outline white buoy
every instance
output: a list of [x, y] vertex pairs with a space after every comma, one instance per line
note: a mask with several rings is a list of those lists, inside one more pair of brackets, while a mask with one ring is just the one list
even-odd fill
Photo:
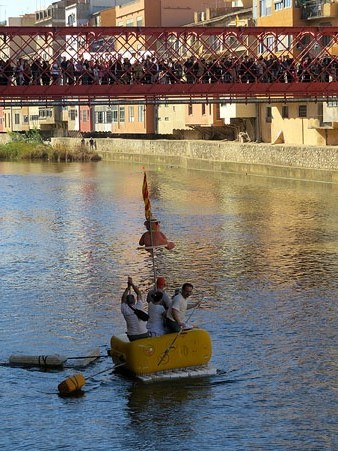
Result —
[[24, 366], [53, 367], [62, 367], [67, 359], [68, 358], [57, 354], [54, 355], [42, 355], [38, 356], [26, 355], [11, 355], [9, 358], [9, 362], [11, 365]]
[[37, 356], [27, 355], [11, 355], [9, 358], [9, 364], [19, 366], [36, 366], [44, 368], [51, 367], [57, 368], [58, 367], [63, 367], [67, 360], [74, 360], [72, 366], [77, 367], [83, 367], [87, 366], [91, 363], [97, 359], [101, 357], [99, 348], [95, 348], [85, 352], [82, 356], [72, 357], [68, 357], [57, 354], [51, 355], [41, 355]]

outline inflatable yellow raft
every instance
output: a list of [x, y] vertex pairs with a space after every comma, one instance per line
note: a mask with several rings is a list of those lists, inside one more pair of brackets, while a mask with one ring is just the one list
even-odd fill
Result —
[[211, 338], [206, 330], [195, 328], [177, 333], [168, 334], [161, 336], [142, 339], [130, 342], [126, 336], [113, 336], [111, 339], [111, 345], [110, 354], [115, 365], [122, 369], [143, 380], [152, 379], [162, 379], [180, 377], [199, 376], [215, 374], [216, 370], [207, 366], [211, 358], [212, 352]]

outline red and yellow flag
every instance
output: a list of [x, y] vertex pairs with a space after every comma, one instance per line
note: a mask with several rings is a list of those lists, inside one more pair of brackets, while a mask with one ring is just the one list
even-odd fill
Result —
[[144, 176], [142, 190], [143, 198], [145, 206], [145, 218], [148, 220], [150, 220], [152, 215], [151, 208], [151, 204], [150, 202], [148, 189], [146, 172], [144, 172]]

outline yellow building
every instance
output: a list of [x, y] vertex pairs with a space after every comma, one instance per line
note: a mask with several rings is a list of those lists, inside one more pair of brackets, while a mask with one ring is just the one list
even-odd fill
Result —
[[[338, 145], [338, 122], [337, 104], [324, 102], [315, 103], [304, 100], [298, 102], [274, 103], [272, 98], [270, 103], [259, 104], [257, 117], [260, 140], [264, 142], [284, 142], [288, 144], [307, 145]], [[336, 27], [338, 23], [338, 2], [327, 0], [316, 0], [312, 1], [298, 0], [261, 0], [254, 2], [254, 17], [256, 17], [256, 25], [265, 27], [286, 26], [294, 27], [321, 26]], [[330, 53], [336, 53], [337, 49], [332, 46]], [[318, 47], [317, 52], [321, 51]], [[317, 56], [313, 53], [312, 57]]]

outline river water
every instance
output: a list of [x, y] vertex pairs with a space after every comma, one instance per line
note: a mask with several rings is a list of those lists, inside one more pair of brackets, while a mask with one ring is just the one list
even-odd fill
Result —
[[148, 180], [154, 214], [161, 220], [162, 231], [177, 244], [173, 251], [159, 251], [156, 256], [157, 273], [167, 278], [169, 293], [187, 280], [195, 284], [193, 299], [203, 300], [201, 308], [195, 311], [191, 321], [208, 330], [213, 342], [212, 364], [219, 370], [215, 377], [169, 383], [142, 384], [113, 373], [111, 361], [106, 355], [111, 335], [125, 332], [125, 326], [120, 311], [120, 297], [128, 275], [132, 276], [144, 292], [152, 285], [152, 261], [145, 251], [136, 248], [144, 229], [144, 209], [141, 191], [143, 174], [140, 166], [100, 162], [80, 164], [22, 163], [0, 163], [0, 241], [1, 311], [0, 318], [1, 362], [6, 363], [11, 354], [81, 356], [98, 345], [103, 357], [97, 362], [81, 370], [87, 381], [82, 398], [62, 398], [57, 395], [57, 384], [76, 372], [72, 360], [64, 371], [47, 371], [0, 366], [0, 450], [196, 450], [338, 450], [337, 324], [338, 250], [338, 187], [334, 185], [182, 170], [176, 168], [148, 167]]

